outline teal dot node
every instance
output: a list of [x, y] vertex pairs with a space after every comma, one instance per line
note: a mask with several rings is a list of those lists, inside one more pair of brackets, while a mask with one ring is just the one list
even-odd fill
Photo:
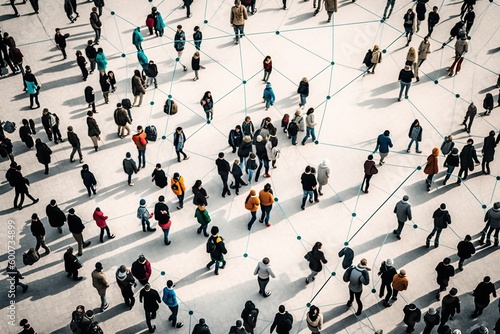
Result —
[[177, 57], [175, 59], [176, 62], [179, 62], [180, 59]]
[[167, 275], [166, 274], [165, 271], [161, 271], [160, 275], [161, 274], [163, 276]]
[[[189, 311], [188, 312], [189, 315], [193, 315], [194, 312], [191, 310]], [[152, 1], [153, 0], [151, 0], [151, 1]]]
[[319, 143], [319, 141], [317, 140], [314, 142], [317, 146]]
[[210, 124], [212, 122], [209, 120], [207, 120], [207, 124]]
[[417, 170], [421, 170], [423, 168], [421, 166], [417, 166]]
[[301, 240], [302, 239], [301, 236], [297, 236], [297, 240]]
[[372, 294], [373, 293], [376, 293], [377, 291], [377, 290], [373, 288], [374, 289], [371, 289]]
[[169, 93], [168, 98], [171, 99], [172, 97], [171, 93], [170, 95]]
[[248, 256], [247, 252], [246, 254], [245, 252], [243, 255], [244, 258], [247, 258]]
[[460, 94], [456, 94], [455, 96], [456, 98], [460, 98]]
[[242, 83], [245, 84], [248, 82], [245, 80], [243, 80]]
[[276, 196], [274, 199], [275, 202], [278, 202], [279, 200]]
[[483, 209], [486, 209], [487, 207], [484, 203], [482, 206]]
[[306, 306], [306, 307], [310, 307], [311, 305], [311, 303], [307, 303]]
[[382, 51], [383, 54], [387, 53], [387, 51], [388, 50], [384, 49]]
[[332, 66], [336, 64], [335, 63], [333, 60], [331, 63]]
[[161, 138], [163, 139], [161, 140], [165, 140], [166, 138], [166, 136], [164, 134]]
[[280, 34], [280, 31], [276, 31], [275, 34], [278, 35]]
[[496, 180], [499, 181], [500, 180], [500, 176], [496, 176]]
[[113, 11], [110, 12], [111, 15], [115, 15], [115, 12]]
[[408, 99], [410, 97], [406, 96], [405, 95], [405, 99]]
[[154, 105], [154, 101], [152, 101], [151, 100], [150, 105]]
[[416, 229], [418, 228], [418, 225], [417, 224], [413, 224], [413, 228]]
[[349, 243], [347, 240], [345, 243], [344, 241], [344, 246], [348, 246], [349, 244]]
[[381, 18], [380, 23], [384, 23], [384, 20], [382, 19]]
[[327, 96], [326, 97], [327, 100], [331, 99], [331, 96], [329, 95]]
[[436, 80], [435, 79], [434, 84], [438, 84], [439, 82], [440, 81]]
[[356, 213], [354, 211], [352, 214], [352, 217], [356, 217]]
[[332, 276], [336, 276], [336, 272], [332, 272], [331, 275]]
[[125, 58], [126, 56], [125, 52], [124, 54], [123, 52], [121, 55], [122, 58]]
[[205, 20], [203, 21], [205, 25], [206, 24], [208, 23], [208, 20]]

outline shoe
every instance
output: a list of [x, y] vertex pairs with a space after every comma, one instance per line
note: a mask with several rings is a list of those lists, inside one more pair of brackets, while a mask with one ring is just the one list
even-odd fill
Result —
[[309, 284], [309, 280], [307, 278], [305, 279], [306, 285]]
[[397, 230], [393, 230], [393, 234], [397, 234]]
[[108, 303], [101, 308], [101, 312], [102, 312], [107, 309], [109, 308], [109, 303]]
[[406, 151], [408, 152], [406, 153], [410, 153], [410, 149], [408, 147]]
[[426, 244], [425, 246], [426, 248], [430, 248], [430, 244]]
[[397, 235], [397, 239], [400, 240], [401, 240], [401, 236], [399, 235]]
[[485, 246], [490, 246], [491, 245], [491, 241], [489, 240], [487, 240], [485, 244]]
[[267, 178], [271, 177], [271, 175], [267, 173], [268, 174], [264, 174], [264, 177]]
[[68, 278], [72, 276], [72, 273], [67, 273], [67, 276]]
[[80, 276], [76, 278], [75, 277], [74, 281], [79, 281], [83, 279], [84, 278]]
[[356, 316], [360, 316], [362, 312], [361, 311], [357, 311], [355, 314]]
[[91, 243], [91, 241], [88, 241], [83, 243], [83, 248], [84, 248], [88, 247]]
[[29, 287], [30, 286], [26, 285], [23, 287], [23, 293], [26, 293]]
[[263, 223], [263, 219], [259, 219], [259, 222], [262, 223]]
[[169, 241], [164, 244], [167, 245], [167, 246], [171, 244], [171, 241]]
[[179, 206], [175, 207], [179, 210], [180, 210], [184, 207]]
[[311, 198], [309, 201], [312, 205], [313, 201]]
[[113, 233], [112, 235], [107, 238], [111, 239], [114, 239], [116, 237]]
[[156, 325], [153, 325], [152, 329], [149, 329], [150, 334], [151, 333], [154, 333], [156, 329]]
[[319, 195], [322, 196], [323, 196], [323, 193], [322, 192], [318, 192]]
[[435, 244], [434, 247], [437, 248], [439, 247], [439, 244]]
[[367, 190], [363, 190], [363, 193], [367, 193], [366, 194], [370, 192]]
[[205, 238], [206, 237], [209, 237], [209, 234], [208, 233], [204, 233]]
[[38, 198], [34, 200], [33, 203], [34, 204], [38, 203], [39, 202], [39, 198]]
[[417, 75], [416, 82], [419, 82], [420, 80], [418, 76]]
[[437, 293], [436, 296], [436, 300], [439, 301], [440, 301], [440, 293]]
[[[272, 225], [270, 223], [266, 223], [266, 227], [270, 227]], [[498, 246], [498, 244], [495, 245]]]
[[84, 254], [80, 253], [77, 253], [76, 257], [77, 256], [82, 256]]
[[422, 153], [422, 151], [416, 150], [416, 153], [420, 153], [418, 154]]
[[185, 156], [183, 160], [188, 160], [189, 158], [189, 156], [186, 156], [186, 158]]
[[72, 159], [71, 158], [70, 163], [72, 163], [76, 160]]
[[150, 232], [155, 232], [156, 230], [156, 228], [150, 228], [146, 230]]
[[22, 210], [23, 208], [22, 204], [21, 206], [20, 204], [18, 207], [19, 210]]
[[348, 301], [346, 305], [349, 309], [352, 305], [352, 301]]
[[179, 322], [176, 324], [176, 328], [178, 329], [183, 327], [185, 325], [181, 322]]
[[384, 300], [383, 306], [386, 307], [390, 307], [393, 305], [390, 303], [386, 303]]
[[183, 68], [183, 71], [187, 71], [187, 67], [185, 65]]
[[267, 292], [265, 292], [263, 296], [265, 298], [269, 297], [271, 294], [271, 292], [269, 291]]
[[197, 234], [201, 234], [202, 230], [201, 226], [200, 228], [197, 229]]
[[305, 206], [301, 206], [301, 209], [304, 210], [305, 210]]
[[129, 186], [134, 186], [134, 183], [129, 183]]
[[401, 98], [398, 98], [398, 102], [401, 102]]

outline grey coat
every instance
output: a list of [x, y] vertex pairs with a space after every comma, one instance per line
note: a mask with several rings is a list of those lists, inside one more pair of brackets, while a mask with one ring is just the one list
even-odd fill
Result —
[[397, 203], [395, 207], [394, 212], [396, 214], [398, 221], [400, 221], [404, 222], [408, 220], [412, 220], [411, 205], [407, 202], [405, 202], [402, 200]]
[[317, 176], [317, 180], [319, 184], [323, 186], [328, 184], [328, 181], [330, 173], [329, 163], [325, 160], [318, 166]]
[[123, 160], [123, 169], [126, 174], [131, 175], [138, 172], [136, 164], [134, 160], [130, 158], [127, 158]]

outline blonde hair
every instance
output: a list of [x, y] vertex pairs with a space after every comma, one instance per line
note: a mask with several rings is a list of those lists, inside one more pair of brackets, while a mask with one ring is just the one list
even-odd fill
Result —
[[309, 82], [308, 81], [307, 77], [303, 77], [301, 81], [305, 82]]
[[373, 47], [373, 51], [375, 51], [379, 49], [379, 47], [376, 43]]
[[302, 110], [301, 109], [297, 109], [295, 113], [296, 116], [301, 116]]

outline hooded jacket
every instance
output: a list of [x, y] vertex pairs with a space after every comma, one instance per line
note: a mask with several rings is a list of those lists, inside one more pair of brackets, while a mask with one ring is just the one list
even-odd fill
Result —
[[491, 228], [495, 229], [496, 228], [500, 228], [500, 208], [499, 210], [495, 210], [495, 208], [490, 208], [486, 213], [485, 215], [484, 222], [489, 222]]
[[264, 100], [269, 101], [272, 105], [275, 101], [275, 95], [272, 87], [270, 83], [267, 83], [263, 93], [263, 96]]
[[105, 295], [106, 291], [109, 286], [106, 276], [102, 271], [98, 271], [96, 268], [91, 274], [92, 278], [92, 283], [93, 287], [97, 290], [99, 295], [101, 296]]
[[66, 221], [66, 217], [62, 210], [56, 205], [53, 206], [49, 204], [46, 208], [46, 215], [47, 215], [50, 226], [55, 227], [62, 227]]
[[330, 176], [329, 160], [323, 160], [323, 162], [318, 166], [317, 179], [317, 180], [320, 185], [324, 185], [328, 184], [329, 174]]
[[128, 270], [124, 273], [120, 272], [118, 268], [115, 275], [117, 283], [121, 290], [122, 289], [127, 289], [131, 287], [131, 286], [135, 284], [135, 280], [130, 270]]
[[363, 289], [363, 285], [368, 285], [370, 281], [369, 274], [365, 267], [364, 267], [359, 264], [355, 266], [352, 268], [349, 279], [349, 283], [348, 285], [350, 290], [354, 292], [361, 292]]
[[440, 208], [438, 208], [438, 209], [434, 211], [433, 216], [434, 222], [434, 226], [442, 229], [447, 228], [448, 224], [451, 224], [451, 216], [450, 216], [448, 211]]
[[424, 173], [427, 174], [437, 174], [439, 171], [438, 160], [439, 150], [438, 148], [434, 148], [431, 155], [429, 155], [427, 159], [427, 163], [424, 169]]
[[96, 209], [93, 214], [93, 218], [96, 222], [97, 226], [100, 228], [105, 228], [107, 225], [106, 221], [108, 218], [108, 216], [105, 216], [102, 211], [97, 211]]

